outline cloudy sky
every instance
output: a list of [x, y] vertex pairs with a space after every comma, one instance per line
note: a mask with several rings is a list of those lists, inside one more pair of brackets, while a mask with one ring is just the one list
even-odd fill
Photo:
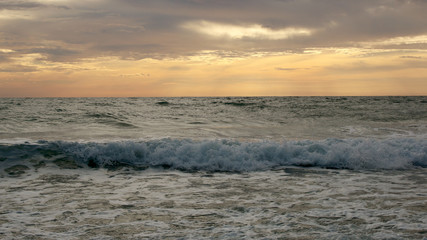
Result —
[[62, 96], [67, 97], [96, 96], [251, 96], [328, 95], [427, 95], [427, 0], [210, 0], [0, 0], [0, 97], [43, 97]]

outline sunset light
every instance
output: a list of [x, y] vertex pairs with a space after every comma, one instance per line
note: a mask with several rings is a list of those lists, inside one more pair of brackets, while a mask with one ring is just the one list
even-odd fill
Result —
[[423, 1], [388, 1], [385, 5], [375, 1], [335, 5], [331, 2], [311, 1], [270, 1], [246, 4], [206, 1], [113, 1], [109, 0], [89, 1], [3, 1], [0, 6], [0, 97], [93, 96], [250, 96], [328, 95], [427, 95], [427, 23], [423, 17], [427, 6]]

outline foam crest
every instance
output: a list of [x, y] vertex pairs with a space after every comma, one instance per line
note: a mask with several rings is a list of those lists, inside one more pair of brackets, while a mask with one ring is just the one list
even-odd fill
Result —
[[283, 166], [294, 166], [317, 167], [344, 169], [406, 169], [416, 167], [427, 167], [427, 140], [421, 139], [406, 139], [389, 139], [385, 140], [369, 139], [329, 139], [321, 141], [313, 141], [309, 140], [277, 142], [266, 141], [256, 142], [244, 142], [225, 140], [196, 141], [187, 139], [166, 139], [137, 142], [131, 141], [103, 143], [50, 142], [49, 146], [61, 149], [64, 153], [73, 157], [78, 162], [98, 167], [108, 167], [122, 165], [169, 168], [187, 171], [226, 171], [235, 172], [265, 170]]

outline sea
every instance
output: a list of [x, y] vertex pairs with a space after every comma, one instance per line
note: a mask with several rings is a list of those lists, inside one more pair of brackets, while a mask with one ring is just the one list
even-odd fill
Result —
[[0, 98], [0, 239], [356, 239], [427, 239], [427, 96], [396, 97], [191, 97], [169, 98]]

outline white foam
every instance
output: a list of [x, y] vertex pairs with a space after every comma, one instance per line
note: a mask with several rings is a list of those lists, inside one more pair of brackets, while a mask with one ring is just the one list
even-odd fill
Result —
[[109, 166], [117, 164], [142, 165], [150, 167], [161, 166], [166, 166], [173, 169], [190, 170], [223, 171], [247, 171], [271, 169], [276, 167], [293, 165], [298, 166], [314, 166], [332, 168], [365, 169], [404, 169], [416, 166], [427, 167], [427, 140], [402, 138], [398, 139], [377, 140], [373, 139], [330, 139], [319, 141], [310, 141], [312, 140], [276, 142], [269, 141], [253, 142], [244, 142], [224, 140], [217, 140], [195, 141], [187, 139], [166, 139], [137, 142], [130, 141], [102, 143], [51, 142], [51, 145], [59, 148], [79, 161], [86, 164], [90, 162], [99, 166]]
[[149, 170], [144, 172], [123, 170], [117, 171], [78, 169], [65, 170], [52, 167], [39, 169], [37, 173], [16, 178], [3, 178], [0, 182], [0, 237], [4, 239], [150, 239], [227, 239], [231, 238], [246, 239], [280, 238], [355, 239], [422, 239], [427, 223], [425, 209], [427, 190], [425, 180], [426, 169], [414, 169], [406, 171], [359, 171], [319, 169], [304, 169], [291, 167], [275, 171], [262, 171], [239, 174], [218, 173], [208, 174], [202, 172], [188, 173], [177, 171], [161, 171]]

